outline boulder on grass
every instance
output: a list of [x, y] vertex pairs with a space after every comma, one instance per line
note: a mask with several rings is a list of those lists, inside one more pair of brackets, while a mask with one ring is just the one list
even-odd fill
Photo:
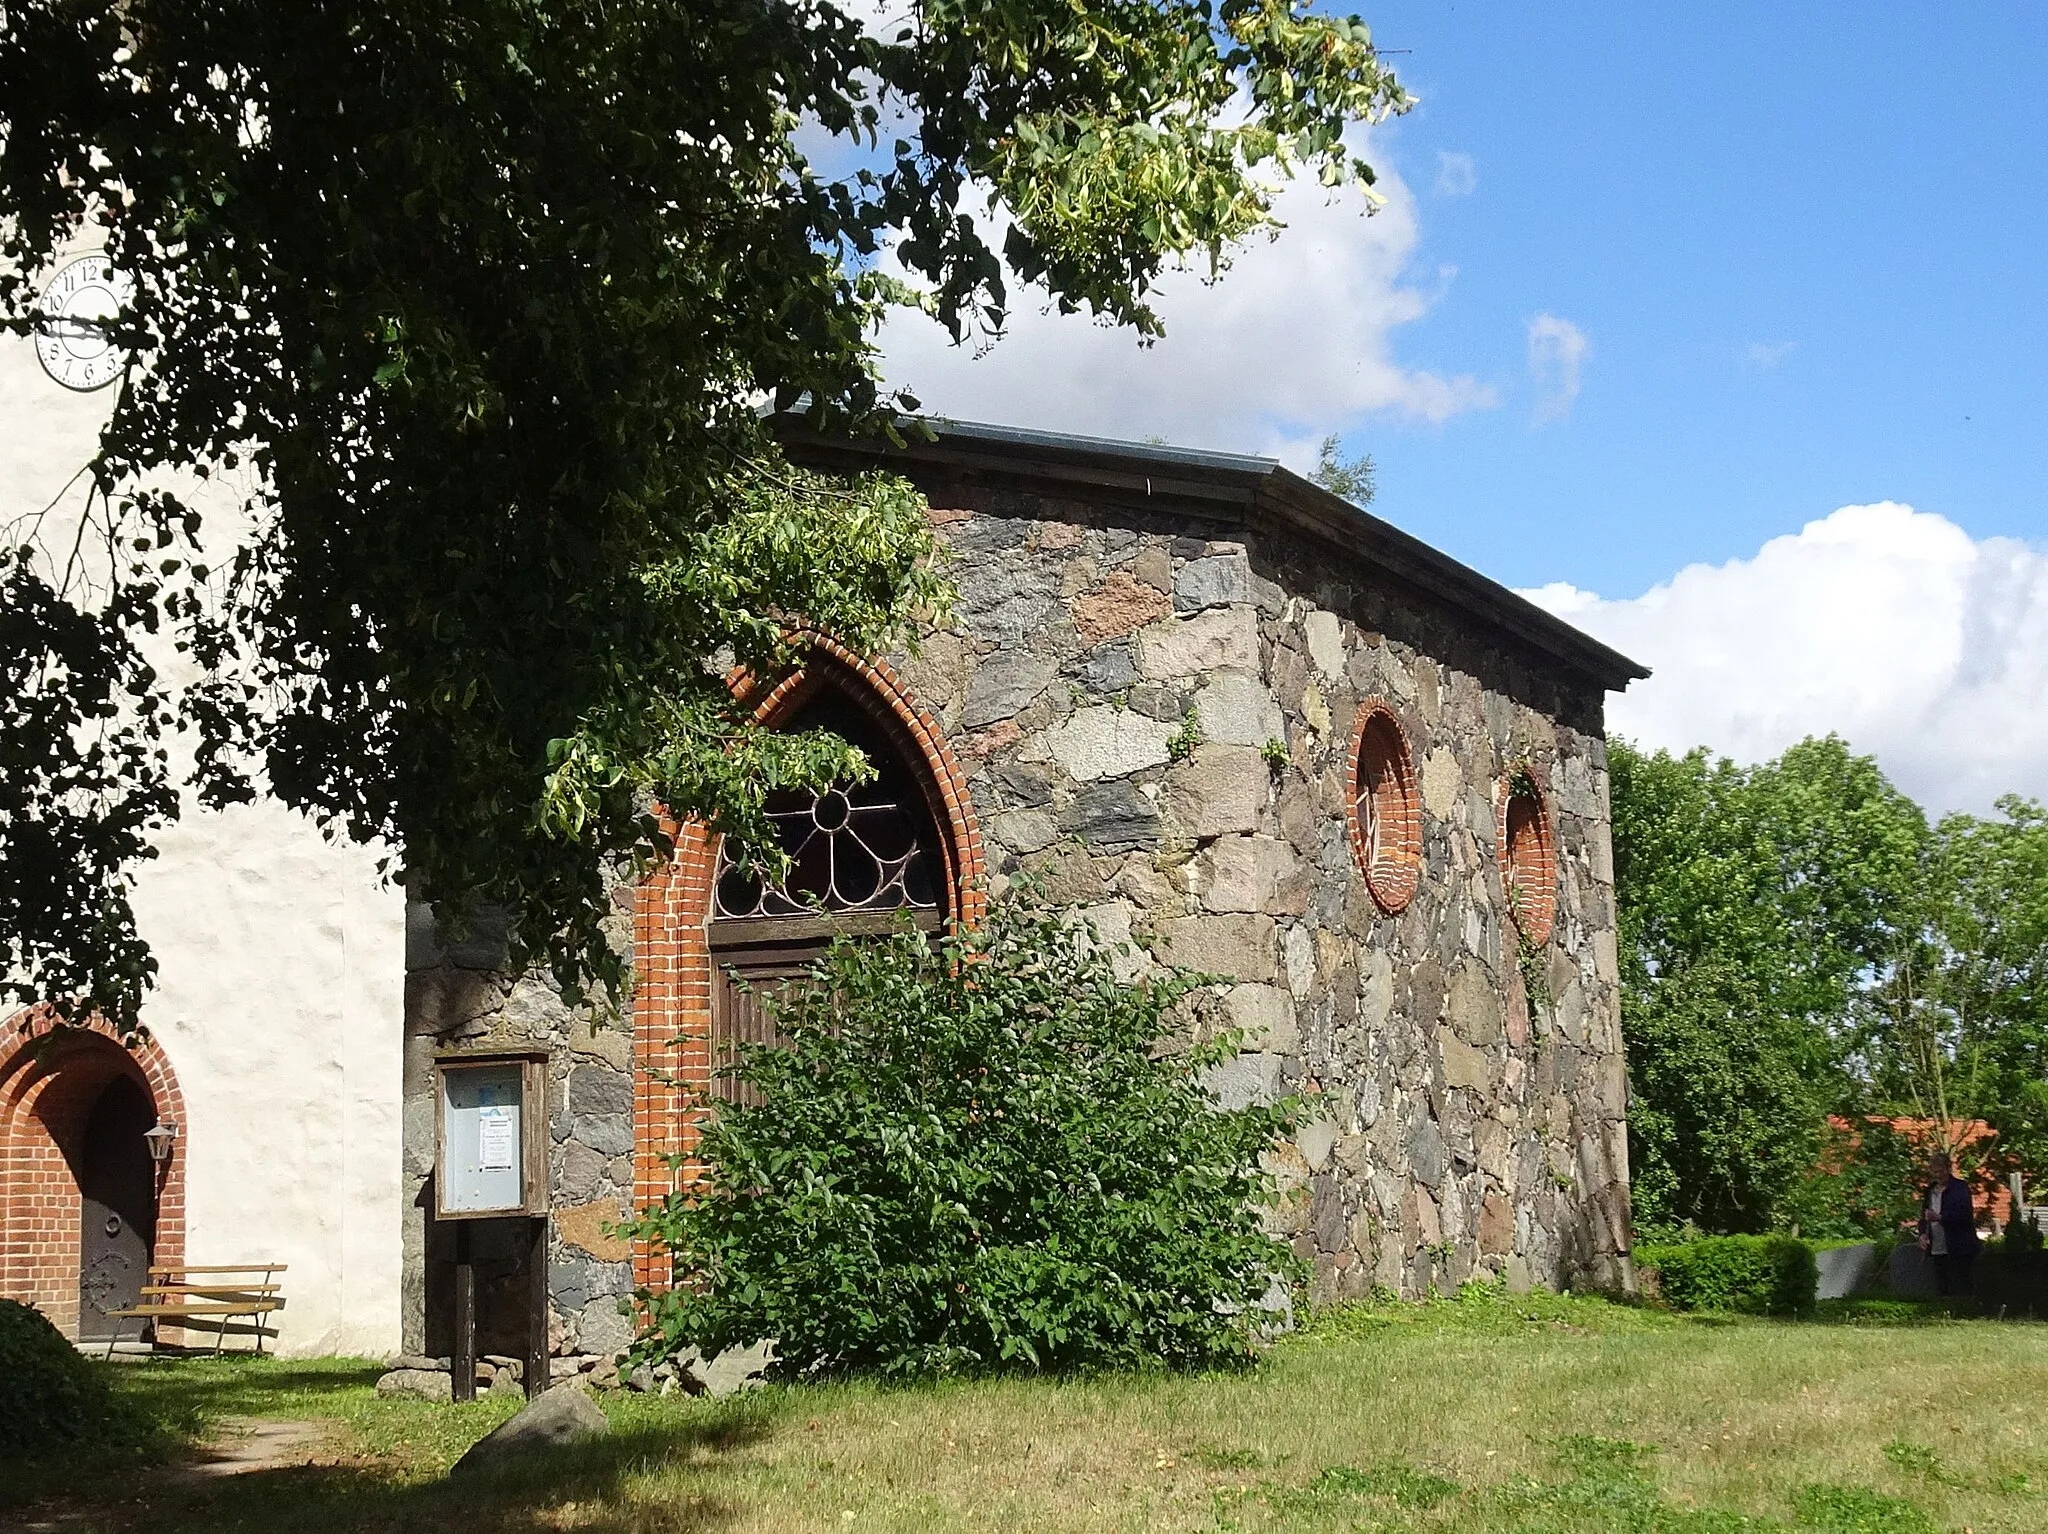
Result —
[[485, 1468], [531, 1450], [563, 1447], [608, 1433], [609, 1422], [587, 1392], [567, 1383], [550, 1388], [475, 1444], [457, 1462], [450, 1474], [461, 1474]]
[[445, 1370], [403, 1367], [390, 1370], [380, 1377], [376, 1384], [376, 1394], [381, 1397], [409, 1396], [430, 1401], [446, 1403], [452, 1400], [452, 1381], [450, 1373]]
[[707, 1360], [699, 1356], [688, 1366], [701, 1388], [690, 1393], [722, 1398], [761, 1385], [775, 1357], [775, 1344], [772, 1339], [740, 1347], [730, 1348]]

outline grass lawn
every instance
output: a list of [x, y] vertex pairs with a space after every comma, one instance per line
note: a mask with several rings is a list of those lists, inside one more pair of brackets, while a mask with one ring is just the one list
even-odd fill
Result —
[[1673, 1318], [1575, 1298], [1485, 1292], [1425, 1305], [1368, 1307], [1331, 1314], [1247, 1375], [971, 1382], [903, 1389], [856, 1385], [765, 1390], [724, 1404], [628, 1395], [605, 1400], [615, 1432], [600, 1443], [514, 1465], [489, 1480], [446, 1481], [447, 1466], [517, 1403], [485, 1400], [460, 1408], [374, 1398], [374, 1368], [346, 1362], [194, 1361], [117, 1367], [120, 1388], [186, 1441], [217, 1431], [223, 1415], [328, 1421], [318, 1464], [209, 1480], [115, 1456], [0, 1473], [0, 1525], [55, 1529], [844, 1531], [1005, 1530], [1364, 1530], [1675, 1534], [1790, 1529], [1856, 1534], [2048, 1530], [2048, 1327], [1866, 1313], [1808, 1323]]

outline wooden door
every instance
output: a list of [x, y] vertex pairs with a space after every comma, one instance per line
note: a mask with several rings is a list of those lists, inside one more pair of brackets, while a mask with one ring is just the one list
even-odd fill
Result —
[[714, 985], [712, 1043], [713, 1093], [719, 1100], [751, 1105], [760, 1102], [758, 1090], [725, 1074], [739, 1060], [745, 1045], [780, 1043], [767, 1002], [781, 986], [805, 973], [824, 951], [827, 942], [817, 938], [801, 938], [790, 942], [725, 946], [715, 953], [716, 977]]
[[718, 1073], [737, 1062], [745, 1045], [780, 1043], [768, 1003], [778, 988], [810, 971], [836, 936], [872, 936], [907, 923], [929, 934], [941, 925], [937, 913], [901, 910], [839, 914], [823, 918], [772, 918], [712, 922], [710, 930], [714, 971], [711, 1054], [714, 1096], [723, 1101], [751, 1104], [760, 1101], [757, 1091]]
[[88, 1118], [78, 1170], [81, 1213], [80, 1252], [79, 1334], [81, 1340], [104, 1339], [114, 1334], [120, 1324], [107, 1318], [107, 1311], [135, 1306], [146, 1282], [153, 1244], [155, 1208], [154, 1168], [144, 1136], [158, 1118], [145, 1089], [131, 1078], [120, 1075], [103, 1089]]

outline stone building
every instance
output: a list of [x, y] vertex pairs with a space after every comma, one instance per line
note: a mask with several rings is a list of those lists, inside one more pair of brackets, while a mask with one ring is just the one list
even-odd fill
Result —
[[[642, 887], [614, 892], [639, 979], [631, 1016], [595, 1029], [536, 980], [505, 977], [489, 931], [444, 949], [422, 911], [409, 924], [406, 995], [404, 1332], [410, 1352], [447, 1353], [449, 1242], [431, 1211], [435, 1054], [453, 1047], [542, 1045], [549, 1051], [554, 1350], [606, 1353], [627, 1339], [618, 1299], [661, 1273], [657, 1256], [607, 1235], [607, 1223], [669, 1188], [669, 1155], [692, 1151], [701, 1102], [715, 1065], [764, 1023], [731, 974], [772, 981], [818, 952], [826, 926], [785, 893], [823, 899], [840, 929], [965, 918], [1022, 868], [1138, 955], [1233, 977], [1211, 1005], [1253, 1043], [1219, 1083], [1229, 1098], [1305, 1090], [1325, 1107], [1276, 1158], [1285, 1198], [1277, 1217], [1327, 1298], [1384, 1286], [1410, 1295], [1494, 1273], [1517, 1285], [1626, 1282], [1628, 1176], [1603, 701], [1644, 669], [1456, 562], [1267, 460], [941, 423], [937, 440], [885, 454], [790, 433], [795, 457], [845, 470], [882, 458], [919, 484], [957, 561], [958, 611], [913, 654], [864, 658], [821, 641], [803, 673], [758, 689], [765, 721], [828, 724], [864, 745], [883, 770], [873, 785], [775, 806], [799, 862], [798, 891], [764, 889], [724, 866], [701, 828], [685, 826], [672, 864]], [[475, 1252], [485, 1337], [512, 1324], [520, 1257], [480, 1232]]]

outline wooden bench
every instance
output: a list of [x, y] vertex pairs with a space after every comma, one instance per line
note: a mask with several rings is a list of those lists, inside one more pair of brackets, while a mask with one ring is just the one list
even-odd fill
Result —
[[[163, 1323], [182, 1325], [190, 1320], [215, 1326], [216, 1333], [215, 1356], [219, 1356], [231, 1319], [245, 1316], [252, 1322], [257, 1354], [263, 1353], [263, 1317], [283, 1308], [285, 1301], [275, 1276], [286, 1271], [287, 1265], [279, 1262], [206, 1266], [202, 1265], [152, 1266], [148, 1271], [150, 1282], [140, 1290], [141, 1302], [135, 1306], [106, 1311], [109, 1320], [137, 1319], [150, 1326], [152, 1352], [157, 1345], [156, 1325]], [[108, 1342], [108, 1358], [112, 1356], [121, 1331], [117, 1323]]]

